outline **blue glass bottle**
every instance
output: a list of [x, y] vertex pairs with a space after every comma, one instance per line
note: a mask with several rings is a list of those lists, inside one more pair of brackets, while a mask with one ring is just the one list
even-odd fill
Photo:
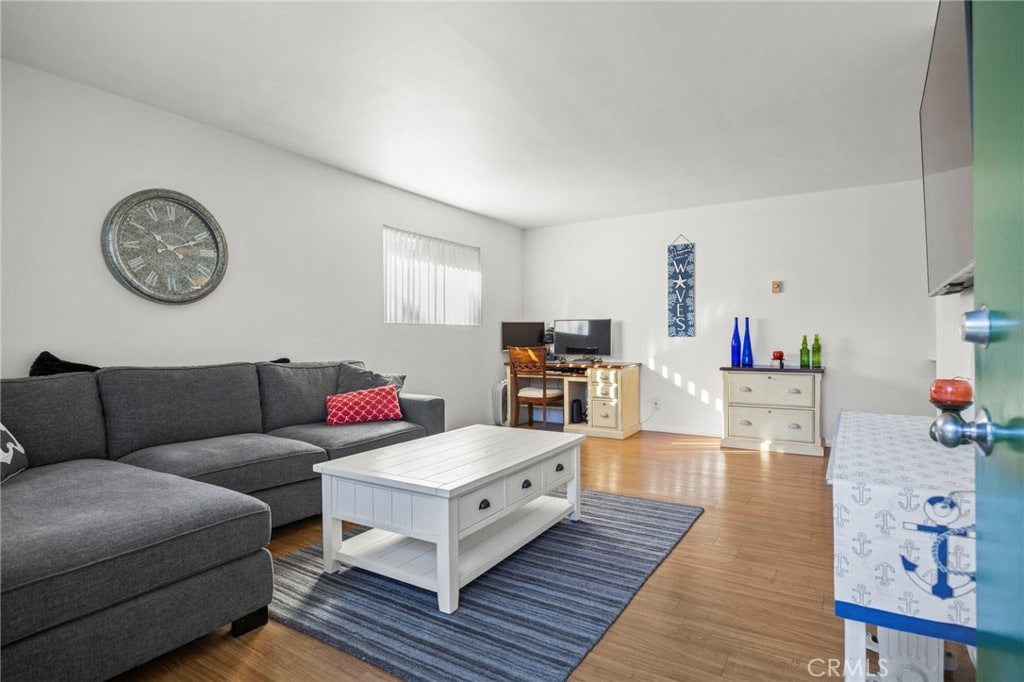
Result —
[[742, 346], [741, 366], [746, 367], [753, 367], [753, 360], [749, 328], [749, 317], [745, 317], [745, 328]]
[[734, 329], [732, 334], [731, 349], [731, 367], [739, 367], [741, 360], [741, 343], [738, 325], [738, 317], [734, 317]]

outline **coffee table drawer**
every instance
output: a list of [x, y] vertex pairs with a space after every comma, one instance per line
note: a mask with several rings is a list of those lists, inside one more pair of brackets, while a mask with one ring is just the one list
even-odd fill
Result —
[[505, 480], [503, 479], [468, 493], [458, 499], [459, 520], [459, 531], [463, 530], [501, 511], [505, 506], [504, 500]]
[[538, 464], [512, 475], [505, 479], [505, 498], [508, 505], [514, 504], [520, 500], [537, 492], [542, 488], [542, 474], [543, 466]]
[[564, 480], [567, 480], [573, 476], [573, 460], [572, 453], [567, 452], [558, 455], [546, 461], [542, 464], [543, 470], [543, 484], [545, 487]]

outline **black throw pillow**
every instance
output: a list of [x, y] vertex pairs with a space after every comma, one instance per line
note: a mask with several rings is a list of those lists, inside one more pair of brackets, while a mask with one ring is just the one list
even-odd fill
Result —
[[47, 351], [42, 351], [33, 362], [29, 372], [29, 376], [43, 376], [66, 373], [77, 372], [93, 372], [101, 368], [93, 365], [71, 362], [62, 360], [51, 353]]

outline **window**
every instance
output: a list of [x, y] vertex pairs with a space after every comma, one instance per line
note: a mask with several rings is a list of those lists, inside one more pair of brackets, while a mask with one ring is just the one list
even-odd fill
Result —
[[481, 325], [482, 280], [479, 248], [430, 237], [385, 226], [383, 232], [385, 310], [385, 322], [394, 323], [460, 325]]

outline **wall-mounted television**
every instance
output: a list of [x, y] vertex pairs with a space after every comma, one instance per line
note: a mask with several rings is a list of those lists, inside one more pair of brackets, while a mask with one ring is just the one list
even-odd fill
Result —
[[927, 284], [929, 297], [954, 293], [973, 286], [974, 257], [973, 246], [973, 135], [971, 42], [971, 4], [969, 0], [941, 0], [938, 6], [927, 73], [920, 108], [920, 121], [927, 263]]
[[611, 319], [572, 319], [572, 320], [554, 320], [554, 354], [562, 355], [611, 356]]
[[518, 347], [535, 347], [545, 345], [543, 340], [545, 331], [545, 322], [519, 321], [503, 321], [501, 329], [501, 349], [506, 351], [509, 346]]

